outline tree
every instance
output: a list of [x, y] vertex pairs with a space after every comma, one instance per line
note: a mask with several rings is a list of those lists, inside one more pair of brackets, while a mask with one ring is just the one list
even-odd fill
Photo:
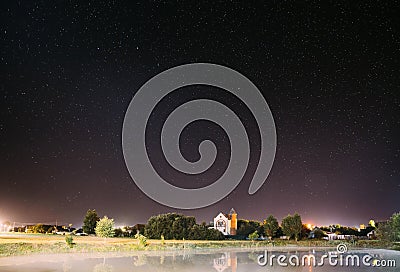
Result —
[[280, 237], [284, 235], [283, 232], [282, 228], [280, 225], [276, 233], [276, 237]]
[[150, 217], [145, 227], [144, 231], [144, 235], [151, 239], [160, 239], [161, 235], [163, 235], [165, 239], [188, 239], [190, 230], [196, 223], [195, 218], [182, 215], [183, 214], [170, 213], [166, 214], [162, 214], [155, 216]]
[[45, 226], [42, 224], [38, 224], [33, 227], [33, 232], [36, 233], [46, 233], [46, 229], [47, 230]]
[[183, 239], [188, 239], [189, 237], [189, 230], [196, 224], [195, 217], [179, 216], [177, 217], [176, 217], [172, 225], [172, 231], [174, 239], [180, 240]]
[[254, 232], [248, 235], [249, 240], [252, 240], [253, 241], [259, 238], [258, 231], [254, 231]]
[[85, 233], [90, 234], [94, 234], [95, 232], [96, 224], [99, 220], [100, 219], [97, 214], [96, 210], [94, 208], [93, 210], [89, 209], [87, 212], [83, 222], [83, 226], [82, 228]]
[[388, 242], [393, 242], [400, 241], [400, 212], [398, 213], [394, 213], [390, 219], [386, 222], [378, 224], [377, 233], [378, 238], [382, 240], [384, 240]]
[[317, 239], [324, 239], [322, 238], [327, 236], [321, 229], [317, 228], [316, 228], [314, 230], [314, 237]]
[[277, 232], [279, 228], [279, 225], [277, 219], [273, 216], [271, 215], [267, 217], [267, 218], [264, 222], [263, 228], [264, 226], [265, 235], [270, 238], [272, 238], [276, 237]]
[[313, 232], [307, 227], [308, 226], [304, 224], [303, 223], [302, 228], [300, 236], [301, 239], [306, 238], [315, 238], [314, 232]]
[[398, 213], [394, 213], [391, 218], [390, 221], [390, 226], [394, 242], [395, 241], [400, 241], [400, 212]]
[[[358, 233], [358, 230], [354, 230], [355, 234], [355, 235], [360, 236], [367, 236], [368, 234], [369, 233], [374, 230], [375, 230], [375, 227], [369, 226], [364, 229], [361, 229]], [[352, 235], [351, 233], [350, 235]]]
[[115, 235], [114, 228], [114, 220], [109, 218], [106, 216], [103, 217], [103, 218], [98, 221], [95, 228], [95, 232], [97, 236], [106, 238], [111, 237], [112, 237]]
[[381, 240], [388, 242], [390, 242], [394, 240], [392, 236], [390, 222], [388, 221], [386, 222], [380, 222], [378, 225], [376, 233], [378, 239]]
[[300, 236], [302, 228], [302, 223], [300, 215], [297, 214], [297, 213], [292, 216], [290, 214], [282, 220], [282, 229], [285, 235], [289, 236], [290, 238], [295, 237], [293, 238], [297, 241]]
[[224, 238], [223, 234], [219, 231], [215, 229], [210, 229], [204, 224], [199, 225], [195, 224], [197, 225], [193, 225], [189, 232], [189, 236], [191, 240], [223, 240]]
[[145, 227], [144, 231], [144, 235], [151, 239], [160, 239], [160, 237], [164, 237], [164, 239], [174, 239], [211, 240], [221, 240], [225, 238], [222, 233], [217, 230], [208, 228], [205, 223], [198, 225], [194, 217], [186, 216], [179, 214], [173, 213], [169, 213], [150, 217]]
[[124, 237], [125, 233], [121, 228], [118, 228], [114, 230], [114, 233], [115, 237]]
[[307, 237], [313, 239], [322, 239], [327, 236], [321, 228], [315, 227], [311, 232], [309, 229], [307, 233], [306, 231], [306, 236], [304, 234], [305, 229], [305, 225], [303, 225], [302, 236], [302, 237]]
[[237, 225], [238, 225], [237, 234], [238, 236], [242, 236], [243, 238], [248, 237], [248, 235], [256, 231], [259, 233], [264, 233], [264, 229], [260, 222], [252, 220], [247, 220], [239, 219]]

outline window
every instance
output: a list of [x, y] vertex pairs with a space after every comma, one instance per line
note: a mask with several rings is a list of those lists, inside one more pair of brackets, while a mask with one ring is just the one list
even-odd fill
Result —
[[221, 220], [218, 220], [216, 225], [218, 226], [216, 227], [224, 227], [225, 229], [226, 225], [225, 221]]

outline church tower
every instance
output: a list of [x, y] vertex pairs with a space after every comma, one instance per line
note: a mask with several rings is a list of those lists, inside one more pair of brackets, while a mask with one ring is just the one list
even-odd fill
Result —
[[230, 211], [229, 215], [230, 221], [230, 235], [236, 235], [237, 233], [237, 215], [236, 211], [232, 208]]

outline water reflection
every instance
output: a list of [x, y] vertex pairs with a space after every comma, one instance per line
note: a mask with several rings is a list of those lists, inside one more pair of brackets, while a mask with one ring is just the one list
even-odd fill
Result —
[[111, 272], [113, 271], [113, 267], [112, 265], [106, 264], [106, 259], [104, 256], [103, 261], [103, 262], [96, 265], [95, 266], [93, 270], [93, 272]]
[[[103, 272], [122, 271], [133, 271], [137, 272], [146, 271], [164, 272], [181, 271], [191, 271], [195, 272], [206, 271], [218, 272], [265, 271], [273, 271], [282, 272], [287, 271], [316, 272], [351, 271], [355, 272], [368, 271], [399, 271], [400, 261], [400, 252], [381, 250], [377, 250], [369, 252], [365, 251], [356, 253], [361, 255], [369, 254], [375, 258], [380, 259], [390, 258], [396, 260], [397, 268], [351, 267], [334, 267], [326, 265], [321, 267], [309, 265], [296, 267], [291, 266], [283, 267], [276, 265], [272, 266], [260, 266], [257, 262], [257, 258], [266, 251], [259, 249], [251, 250], [231, 249], [225, 251], [215, 250], [159, 251], [151, 251], [133, 252], [129, 254], [122, 255], [117, 253], [90, 255], [77, 254], [73, 255], [56, 255], [26, 256], [10, 258], [0, 258], [0, 271], [32, 271], [36, 272], [43, 271], [60, 271], [64, 272], [83, 271]], [[300, 257], [306, 254], [315, 254], [318, 258], [327, 252], [323, 250], [317, 251], [310, 250], [302, 251], [284, 249], [280, 251], [268, 251], [268, 255], [284, 255], [288, 257], [292, 254], [296, 254]]]
[[225, 252], [218, 258], [214, 258], [213, 262], [213, 266], [215, 270], [219, 272], [226, 271], [236, 272], [237, 270], [237, 259], [236, 252]]
[[[147, 263], [147, 259], [146, 255], [140, 255], [138, 256], [134, 256], [133, 259], [133, 265], [137, 267], [145, 265]], [[160, 262], [161, 264], [161, 261]]]

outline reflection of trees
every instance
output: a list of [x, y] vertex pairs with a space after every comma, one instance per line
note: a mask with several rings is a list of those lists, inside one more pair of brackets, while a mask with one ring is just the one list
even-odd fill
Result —
[[70, 265], [66, 262], [64, 262], [63, 265], [63, 272], [67, 272], [71, 271], [71, 267], [72, 269], [71, 265]]
[[139, 267], [137, 266], [142, 266], [146, 264], [147, 264], [147, 256], [145, 255], [137, 255], [139, 256], [134, 256], [133, 258], [133, 262], [134, 266]]
[[256, 263], [258, 262], [258, 258], [260, 254], [255, 252], [252, 252], [248, 254], [248, 258], [254, 262]]
[[103, 258], [103, 262], [98, 264], [94, 267], [93, 272], [112, 272], [113, 270], [113, 266], [105, 263], [106, 258]]
[[193, 267], [194, 264], [190, 255], [182, 254], [184, 255], [176, 255], [168, 256], [164, 255], [160, 256], [147, 256], [147, 266], [148, 264], [150, 268], [151, 266], [151, 271], [155, 271], [159, 272], [166, 271], [172, 271], [179, 270], [190, 271]]
[[176, 252], [167, 252], [153, 255], [152, 253], [140, 254], [133, 256], [133, 264], [137, 267], [142, 266], [141, 271], [147, 271], [162, 272], [179, 270], [180, 271], [191, 271], [195, 268], [203, 268], [204, 271], [216, 269], [216, 271], [222, 271], [226, 272], [237, 271], [238, 263], [243, 264], [258, 264], [254, 260], [260, 253], [254, 250], [254, 256], [249, 255], [249, 251], [237, 252], [233, 251], [221, 252], [209, 252], [204, 251], [187, 253], [183, 251], [178, 251]]
[[102, 263], [98, 264], [94, 267], [93, 272], [109, 272], [113, 271], [113, 266], [112, 266], [108, 264], [105, 264]]
[[160, 265], [163, 265], [164, 263], [165, 257], [166, 256], [162, 255], [160, 257]]

